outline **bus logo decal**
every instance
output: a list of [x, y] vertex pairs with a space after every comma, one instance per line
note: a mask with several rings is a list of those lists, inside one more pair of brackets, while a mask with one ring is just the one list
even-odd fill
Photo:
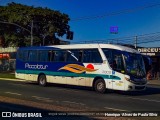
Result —
[[[82, 66], [77, 64], [67, 64], [69, 65], [65, 65], [65, 66], [60, 68], [59, 70], [67, 70], [71, 72], [78, 73], [89, 72], [93, 72], [98, 70], [96, 69], [94, 69], [93, 64], [91, 68], [91, 64], [87, 65], [87, 67]], [[89, 67], [88, 68], [88, 66], [89, 66]]]
[[28, 64], [30, 63], [25, 63], [25, 68], [34, 69], [45, 69], [49, 66], [47, 65], [38, 65], [40, 64], [32, 65]]

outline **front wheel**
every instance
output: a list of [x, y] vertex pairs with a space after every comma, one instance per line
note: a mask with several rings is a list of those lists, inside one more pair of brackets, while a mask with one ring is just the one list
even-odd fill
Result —
[[45, 75], [40, 75], [38, 78], [38, 84], [41, 86], [46, 86], [47, 82], [46, 77]]
[[101, 93], [105, 93], [106, 89], [105, 81], [102, 79], [97, 79], [95, 82], [94, 87], [95, 91]]

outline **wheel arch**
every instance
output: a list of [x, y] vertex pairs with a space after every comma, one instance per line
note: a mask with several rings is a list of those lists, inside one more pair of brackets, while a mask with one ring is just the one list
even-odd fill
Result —
[[94, 87], [94, 83], [95, 85], [96, 80], [101, 79], [105, 82], [105, 86], [106, 84], [106, 83], [103, 77], [99, 76], [96, 76], [93, 81], [92, 84], [93, 89]]

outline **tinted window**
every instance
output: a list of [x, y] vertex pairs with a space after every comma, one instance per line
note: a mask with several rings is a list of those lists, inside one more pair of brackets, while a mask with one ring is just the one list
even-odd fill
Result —
[[103, 51], [110, 65], [110, 66], [113, 70], [118, 71], [124, 70], [124, 65], [123, 61], [122, 52], [118, 50], [108, 49], [103, 49]]
[[79, 58], [79, 50], [67, 50], [67, 56], [66, 61], [69, 62], [78, 62]]
[[37, 51], [35, 50], [30, 50], [32, 51], [28, 51], [28, 61], [34, 62], [37, 61]]
[[28, 51], [26, 50], [19, 50], [17, 54], [18, 59], [19, 59], [23, 61], [28, 61]]
[[103, 49], [103, 51], [110, 65], [111, 65], [112, 61], [112, 50], [108, 49]]
[[39, 61], [41, 62], [45, 62], [50, 61], [51, 57], [51, 51], [43, 50], [41, 50], [37, 53], [39, 53]]
[[23, 61], [28, 61], [28, 51], [26, 50], [24, 51], [23, 52]]
[[51, 54], [55, 56], [53, 56], [54, 58], [54, 60], [52, 61], [63, 62], [66, 60], [66, 51], [60, 50], [54, 51], [54, 54]]
[[115, 70], [119, 71], [124, 70], [123, 60], [122, 55], [123, 54], [119, 51], [115, 50], [113, 52], [113, 64], [115, 65], [114, 68]]
[[83, 50], [83, 62], [86, 63], [102, 63], [102, 59], [98, 50], [99, 49], [85, 49], [87, 50]]
[[23, 60], [23, 55], [24, 55], [23, 51], [19, 50], [17, 53], [17, 55], [18, 59]]

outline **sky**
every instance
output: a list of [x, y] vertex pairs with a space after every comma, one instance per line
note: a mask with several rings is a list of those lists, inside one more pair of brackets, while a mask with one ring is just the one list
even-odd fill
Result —
[[[135, 37], [133, 36], [138, 36], [140, 35], [160, 32], [160, 1], [158, 0], [0, 0], [0, 5], [4, 5], [4, 6], [11, 2], [19, 3], [31, 6], [38, 7], [40, 6], [49, 8], [53, 10], [57, 10], [61, 12], [62, 13], [68, 14], [71, 20], [70, 20], [69, 24], [71, 29], [74, 33], [74, 37], [73, 41], [75, 42], [86, 41], [107, 41], [107, 39], [119, 38], [128, 37], [133, 37], [133, 43]], [[160, 42], [151, 42], [153, 43], [145, 44], [141, 44], [141, 46], [147, 46], [160, 47]], [[117, 26], [118, 28], [118, 32], [119, 33], [115, 34], [110, 33], [110, 27], [113, 26]], [[150, 6], [154, 4], [156, 6]], [[113, 13], [117, 13], [118, 14], [113, 14]], [[64, 36], [63, 39], [65, 39]], [[142, 8], [140, 9], [137, 8]]]

